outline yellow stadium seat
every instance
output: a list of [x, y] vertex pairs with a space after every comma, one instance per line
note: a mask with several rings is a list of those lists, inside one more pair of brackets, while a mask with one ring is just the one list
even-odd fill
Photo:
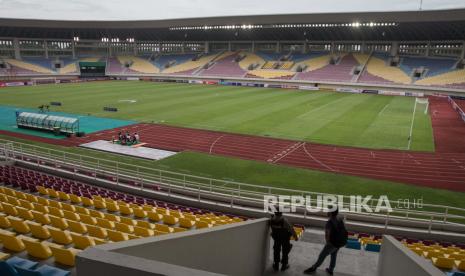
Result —
[[7, 203], [8, 203], [14, 206], [19, 206], [19, 201], [16, 197], [12, 196], [7, 196]]
[[80, 204], [82, 201], [81, 197], [78, 196], [74, 194], [69, 194], [70, 200], [72, 203], [76, 204]]
[[134, 234], [138, 236], [144, 237], [148, 237], [156, 235], [155, 234], [153, 230], [147, 228], [136, 226], [134, 226]]
[[142, 238], [138, 236], [133, 234], [128, 234], [128, 237], [131, 241], [133, 239], [137, 239]]
[[69, 226], [69, 230], [76, 233], [83, 234], [87, 233], [88, 230], [87, 229], [86, 225], [80, 222], [69, 220], [67, 222]]
[[7, 196], [4, 194], [0, 194], [0, 202], [7, 202]]
[[433, 257], [436, 258], [443, 257], [444, 254], [441, 252], [433, 250], [429, 251], [427, 251], [423, 252], [423, 256], [428, 259], [432, 259]]
[[156, 230], [154, 230], [156, 236], [157, 235], [161, 235], [170, 234], [169, 232], [160, 231]]
[[97, 224], [97, 219], [89, 215], [83, 214], [80, 215], [81, 222], [86, 223], [84, 224], [95, 225]]
[[45, 214], [49, 213], [49, 211], [48, 206], [44, 205], [40, 203], [33, 203], [34, 207], [34, 210], [41, 213]]
[[92, 198], [94, 201], [97, 200], [103, 201], [104, 200], [102, 196], [98, 195], [93, 195]]
[[32, 212], [28, 209], [20, 207], [16, 207], [16, 209], [18, 212], [18, 217], [19, 217], [25, 220], [33, 220], [34, 218]]
[[196, 228], [199, 229], [212, 227], [212, 225], [205, 221], [201, 220], [202, 221], [197, 221], [196, 224]]
[[25, 248], [25, 246], [21, 238], [21, 236], [7, 235], [3, 234], [5, 233], [0, 233], [0, 238], [2, 242], [4, 248], [16, 252], [20, 252], [24, 250]]
[[188, 230], [185, 228], [177, 227], [173, 227], [173, 232], [175, 233], [180, 232], [184, 232]]
[[188, 229], [192, 228], [195, 224], [195, 221], [193, 220], [191, 220], [187, 218], [180, 218], [179, 220], [179, 224], [180, 226]]
[[108, 241], [104, 239], [96, 238], [93, 237], [93, 239], [96, 245], [104, 244], [108, 243]]
[[49, 200], [49, 205], [50, 207], [54, 207], [60, 209], [64, 208], [63, 207], [61, 202], [53, 200]]
[[461, 260], [459, 260], [455, 261], [455, 265], [457, 269], [461, 271], [465, 271], [465, 259]]
[[9, 188], [5, 188], [5, 194], [10, 196], [14, 196], [15, 195], [14, 190]]
[[107, 211], [112, 212], [118, 212], [119, 210], [119, 206], [116, 202], [112, 201], [106, 201], [105, 204], [106, 202], [106, 207]]
[[163, 222], [166, 224], [170, 225], [174, 225], [178, 223], [179, 219], [173, 216], [169, 215], [165, 215], [164, 217], [163, 215]]
[[68, 194], [64, 192], [60, 191], [58, 191], [58, 195], [60, 200], [65, 201], [71, 200], [70, 199], [70, 198]]
[[431, 259], [433, 264], [437, 267], [443, 269], [452, 269], [454, 266], [454, 260], [452, 259], [447, 258], [443, 257], [432, 257]]
[[22, 200], [26, 200], [26, 194], [22, 192], [18, 191], [15, 191], [15, 195], [17, 199]]
[[97, 225], [104, 228], [109, 229], [114, 229], [115, 225], [115, 222], [107, 220], [108, 219], [97, 218]]
[[231, 219], [235, 222], [241, 222], [244, 220], [241, 218], [235, 217]]
[[151, 205], [147, 205], [145, 204], [142, 206], [143, 210], [148, 211], [154, 211], [154, 207]]
[[89, 207], [94, 205], [93, 200], [86, 197], [80, 197], [83, 205]]
[[106, 203], [102, 200], [100, 200], [94, 199], [94, 207], [97, 209], [106, 209]]
[[65, 210], [63, 211], [64, 217], [65, 218], [69, 220], [76, 221], [80, 221], [80, 217], [77, 213]]
[[82, 251], [82, 250], [77, 249], [73, 248], [62, 248], [50, 246], [50, 248], [54, 257], [55, 262], [64, 265], [74, 267], [75, 265], [75, 258], [78, 253]]
[[23, 219], [15, 217], [9, 216], [8, 218], [11, 224], [11, 226], [15, 232], [23, 234], [27, 234], [30, 233], [30, 229]]
[[6, 229], [10, 228], [11, 226], [11, 224], [9, 220], [7, 215], [3, 213], [0, 213], [0, 227]]
[[127, 234], [135, 232], [134, 231], [134, 226], [123, 223], [115, 223], [115, 230], [122, 232], [129, 233]]
[[8, 203], [4, 202], [2, 203], [3, 211], [3, 212], [11, 216], [17, 216], [18, 214], [18, 210], [17, 212], [16, 207]]
[[66, 203], [62, 203], [62, 207], [64, 211], [74, 212], [75, 214], [76, 210], [76, 207], [73, 205]]
[[26, 194], [26, 199], [29, 203], [33, 204], [31, 203], [34, 203], [38, 202], [37, 197], [34, 195], [30, 194]]
[[44, 195], [48, 195], [47, 189], [45, 187], [41, 186], [36, 186], [36, 188], [40, 194]]
[[27, 200], [20, 200], [19, 202], [21, 207], [22, 207], [29, 210], [33, 210], [34, 208], [33, 204], [31, 204], [33, 203]]
[[155, 229], [155, 225], [147, 221], [139, 220], [137, 222], [137, 226], [149, 229]]
[[60, 217], [64, 217], [64, 215], [63, 210], [60, 209], [56, 207], [50, 206], [49, 208], [48, 206], [49, 212], [49, 214], [53, 216]]
[[149, 220], [156, 222], [161, 221], [163, 219], [163, 215], [159, 214], [156, 212], [152, 211], [148, 211], [147, 213]]
[[159, 224], [155, 224], [155, 228], [158, 232], [159, 231], [166, 233], [170, 233], [174, 232], [173, 228], [168, 226], [169, 225]]
[[58, 228], [50, 226], [45, 226], [48, 231], [50, 232], [52, 239], [55, 243], [66, 245], [72, 243], [72, 238], [69, 231], [64, 231]]
[[46, 189], [49, 196], [54, 198], [58, 198], [59, 196], [57, 191], [53, 189], [49, 188], [47, 189]]
[[137, 221], [133, 219], [125, 217], [120, 217], [120, 222], [128, 225], [135, 226], [137, 223]]
[[132, 215], [133, 213], [133, 209], [130, 207], [126, 205], [119, 205], [119, 210], [120, 214], [125, 215]]
[[170, 215], [175, 217], [179, 219], [179, 218], [183, 218], [184, 217], [182, 213], [178, 211], [170, 211]]
[[112, 241], [114, 242], [125, 241], [129, 240], [129, 237], [127, 233], [123, 233], [118, 231], [110, 230], [108, 230], [108, 238]]
[[38, 211], [31, 211], [33, 215], [35, 221], [42, 224], [50, 224], [51, 222], [49, 215]]
[[52, 252], [49, 247], [48, 242], [44, 241], [43, 242], [27, 240], [28, 239], [23, 239], [23, 242], [25, 246], [26, 250], [30, 256], [41, 259], [47, 259], [51, 257], [52, 256]]
[[158, 207], [156, 209], [156, 213], [157, 213], [164, 216], [165, 215], [169, 215], [169, 211], [167, 209]]
[[184, 218], [189, 219], [187, 220], [197, 221], [198, 219], [195, 215], [189, 214], [184, 214]]
[[74, 246], [75, 248], [83, 250], [91, 246], [95, 246], [95, 243], [92, 237], [88, 236], [85, 236], [71, 232], [71, 236], [73, 240]]
[[120, 216], [118, 216], [113, 214], [105, 213], [104, 216], [105, 219], [116, 222], [120, 222]]
[[147, 212], [141, 208], [140, 207], [138, 208], [133, 208], [134, 216], [138, 218], [143, 218], [147, 217]]
[[0, 252], [0, 260], [4, 261], [5, 260], [9, 259], [10, 258], [10, 254], [4, 253], [5, 252]]
[[90, 215], [95, 218], [104, 218], [104, 213], [101, 212], [96, 210], [90, 209], [89, 208]]
[[102, 239], [106, 239], [108, 236], [107, 230], [104, 228], [98, 226], [90, 225], [86, 225], [88, 232], [88, 233], [90, 236]]
[[49, 200], [45, 198], [41, 197], [38, 197], [37, 199], [37, 203], [45, 206], [49, 206]]
[[81, 206], [75, 206], [76, 210], [76, 212], [80, 214], [89, 215], [90, 213], [89, 209], [86, 208]]
[[48, 239], [51, 237], [50, 233], [47, 228], [44, 227], [39, 223], [31, 221], [28, 221], [26, 222], [31, 230], [31, 233], [33, 237], [44, 240], [47, 239]]
[[52, 216], [50, 214], [49, 218], [50, 216], [51, 225], [62, 230], [64, 230], [68, 228], [69, 226], [66, 220], [60, 217]]

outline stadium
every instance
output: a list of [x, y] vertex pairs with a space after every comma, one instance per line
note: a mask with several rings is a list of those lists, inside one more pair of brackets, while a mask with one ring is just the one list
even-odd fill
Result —
[[[438, 10], [254, 15], [123, 21], [94, 21], [0, 18], [0, 275], [224, 275], [301, 275], [317, 258], [326, 241], [327, 209], [320, 208], [328, 198], [338, 198], [339, 216], [347, 229], [348, 239], [340, 249], [334, 275], [465, 275], [465, 9]], [[296, 235], [289, 259], [290, 268], [281, 272], [273, 271], [273, 239], [270, 235], [270, 211], [263, 206], [287, 204], [293, 210], [284, 214]], [[323, 266], [313, 275], [328, 275]], [[304, 204], [297, 199], [315, 200]]]

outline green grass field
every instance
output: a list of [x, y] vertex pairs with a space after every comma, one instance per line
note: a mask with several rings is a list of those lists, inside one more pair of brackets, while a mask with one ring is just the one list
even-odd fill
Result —
[[[157, 122], [171, 125], [284, 138], [330, 144], [374, 148], [407, 149], [409, 135], [415, 98], [407, 97], [341, 93], [321, 91], [310, 91], [237, 87], [120, 81], [4, 88], [0, 90], [0, 104], [32, 108], [51, 101], [59, 101], [63, 103], [62, 107], [53, 110], [79, 114], [90, 114], [96, 116], [129, 119], [144, 122]], [[429, 115], [424, 113], [424, 105], [419, 105], [414, 120], [411, 150], [433, 151], [434, 147], [431, 124]], [[112, 106], [120, 108], [118, 113], [102, 112], [102, 106]]]

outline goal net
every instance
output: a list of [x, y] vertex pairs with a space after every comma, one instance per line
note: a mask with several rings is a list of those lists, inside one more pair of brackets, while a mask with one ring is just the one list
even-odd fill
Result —
[[39, 78], [31, 78], [32, 85], [49, 84], [55, 84], [57, 83], [57, 79], [54, 77], [43, 77]]
[[[429, 102], [428, 98], [416, 98], [416, 103], [414, 104], [418, 105], [417, 104], [419, 105], [418, 108], [424, 108], [424, 114], [428, 114]], [[422, 105], [424, 106], [421, 106]]]

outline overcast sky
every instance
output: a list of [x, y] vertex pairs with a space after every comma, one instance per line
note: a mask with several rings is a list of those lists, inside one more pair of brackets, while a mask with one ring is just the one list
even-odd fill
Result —
[[[402, 10], [419, 10], [420, 0], [293, 0], [289, 1], [283, 0], [0, 0], [0, 17], [9, 18], [27, 18], [73, 20], [123, 20], [156, 19], [220, 16], [231, 15], [269, 14], [292, 13], [341, 12], [354, 11], [379, 11]], [[438, 9], [465, 8], [465, 0], [423, 0], [423, 9]]]

